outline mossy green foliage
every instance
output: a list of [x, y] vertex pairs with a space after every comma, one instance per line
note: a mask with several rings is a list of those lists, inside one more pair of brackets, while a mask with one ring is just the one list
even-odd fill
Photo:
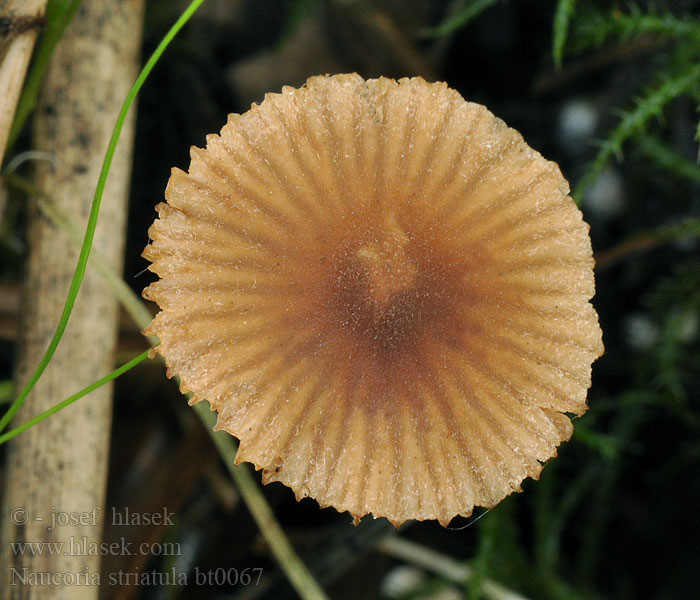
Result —
[[[686, 96], [696, 103], [700, 95], [700, 19], [689, 15], [675, 15], [670, 12], [657, 12], [653, 9], [644, 10], [635, 4], [629, 4], [626, 11], [618, 9], [604, 12], [588, 7], [576, 24], [571, 54], [577, 56], [606, 44], [619, 47], [645, 36], [648, 43], [658, 50], [652, 52], [657, 68], [649, 77], [654, 83], [640, 91], [629, 103], [632, 107], [618, 107], [619, 123], [600, 143], [600, 149], [574, 190], [574, 199], [580, 201], [587, 189], [614, 158], [621, 162], [624, 143], [630, 141], [639, 143], [647, 137], [654, 124], [652, 119], [657, 118], [657, 129], [663, 130], [662, 116], [665, 108], [675, 100]], [[663, 168], [671, 168], [679, 161], [669, 160], [669, 153], [657, 144], [655, 153], [646, 143], [647, 154]], [[562, 26], [555, 20], [554, 39], [560, 38]], [[555, 48], [554, 61], [561, 61], [561, 56]], [[695, 131], [700, 133], [700, 120]]]

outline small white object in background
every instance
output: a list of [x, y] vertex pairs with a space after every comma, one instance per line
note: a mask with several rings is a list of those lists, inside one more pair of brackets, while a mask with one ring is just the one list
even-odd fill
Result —
[[424, 571], [415, 567], [407, 565], [399, 565], [390, 570], [381, 582], [381, 594], [389, 598], [402, 598], [408, 595], [416, 592], [426, 579], [426, 575]]
[[649, 316], [643, 313], [632, 313], [624, 318], [623, 325], [626, 340], [629, 346], [638, 351], [646, 351], [653, 347], [657, 342], [659, 338], [659, 331], [658, 327]]
[[590, 141], [595, 132], [599, 119], [599, 114], [592, 102], [582, 99], [575, 99], [563, 104], [558, 116], [558, 137], [562, 148], [573, 155], [577, 155], [589, 150], [591, 146]]
[[620, 216], [625, 211], [626, 205], [622, 179], [619, 173], [614, 169], [607, 169], [600, 174], [598, 178], [594, 181], [584, 196], [582, 204], [591, 214], [600, 219], [607, 220]]

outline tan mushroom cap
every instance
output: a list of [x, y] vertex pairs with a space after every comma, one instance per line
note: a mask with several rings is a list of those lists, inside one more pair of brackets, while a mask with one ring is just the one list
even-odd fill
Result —
[[594, 293], [593, 262], [588, 229], [557, 166], [526, 145], [519, 133], [442, 83], [428, 83], [420, 78], [365, 80], [355, 74], [311, 78], [302, 89], [285, 88], [242, 115], [231, 115], [220, 134], [208, 136], [206, 149], [193, 148], [189, 174], [174, 168], [144, 255], [160, 278], [143, 292], [162, 308], [145, 334], [158, 336], [169, 374], [178, 374], [194, 402], [207, 399], [218, 412], [218, 426], [241, 440], [236, 461], [249, 461], [263, 471], [263, 481], [282, 481], [297, 494], [360, 517], [371, 512], [397, 525], [408, 519], [436, 519], [445, 525], [456, 515], [469, 516], [475, 506], [492, 507], [540, 470], [573, 431], [568, 413], [585, 413], [592, 363], [603, 351], [597, 316], [589, 301]]

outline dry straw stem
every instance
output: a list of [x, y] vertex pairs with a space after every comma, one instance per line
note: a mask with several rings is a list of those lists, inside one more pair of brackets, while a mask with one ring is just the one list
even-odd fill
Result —
[[[466, 564], [434, 550], [393, 534], [384, 538], [378, 545], [376, 549], [392, 557], [428, 570], [442, 577], [448, 581], [462, 585], [466, 584], [473, 576], [472, 568]], [[485, 578], [481, 584], [481, 595], [488, 600], [527, 600], [527, 598], [489, 578]]]
[[592, 251], [587, 227], [557, 166], [526, 145], [521, 136], [480, 105], [469, 103], [443, 83], [430, 84], [419, 78], [364, 80], [356, 74], [311, 78], [302, 89], [285, 88], [242, 115], [232, 115], [220, 134], [207, 137], [207, 149], [193, 148], [189, 173], [174, 169], [144, 254], [161, 279], [143, 292], [163, 309], [145, 333], [159, 336], [169, 375], [178, 374], [195, 403], [206, 398], [219, 413], [218, 426], [241, 440], [236, 462], [249, 461], [263, 471], [263, 481], [282, 481], [301, 496], [352, 514], [356, 521], [367, 513], [387, 517], [395, 526], [408, 519], [436, 519], [445, 525], [456, 515], [470, 515], [475, 505], [491, 507], [520, 487], [524, 477], [538, 477], [543, 465], [573, 433], [569, 413], [584, 413], [592, 363], [603, 351], [597, 317], [589, 301], [594, 292]]
[[[107, 0], [94, 0], [81, 9], [53, 54], [34, 122], [34, 149], [56, 155], [55, 164], [36, 163], [35, 186], [55, 194], [59, 209], [83, 227], [90, 209], [95, 184], [120, 104], [136, 74], [143, 4], [137, 0], [116, 4]], [[74, 405], [12, 440], [8, 445], [8, 462], [3, 511], [6, 516], [13, 507], [24, 506], [31, 515], [48, 515], [57, 507], [68, 512], [87, 513], [104, 502], [111, 418], [110, 389], [108, 385], [93, 393], [92, 402]], [[17, 414], [17, 420], [25, 422], [112, 370], [117, 331], [117, 304], [108, 286], [93, 272], [86, 279], [63, 342], [46, 372]], [[68, 239], [32, 206], [29, 212], [29, 252], [26, 271], [17, 379], [19, 389], [28, 379], [53, 335], [75, 268], [77, 252]], [[26, 539], [39, 542], [86, 538], [89, 544], [101, 542], [101, 528], [73, 522], [58, 532], [47, 531], [46, 525], [32, 519], [23, 525], [2, 519], [2, 564], [17, 571], [62, 573], [99, 572], [99, 557], [56, 555], [49, 556], [11, 555], [10, 542]], [[97, 232], [95, 248], [116, 271], [121, 269], [133, 119], [129, 121], [105, 194], [104, 222]], [[28, 594], [33, 597], [72, 598], [96, 598], [97, 588], [89, 586], [32, 590], [9, 585], [10, 568], [4, 568], [1, 576], [6, 578], [3, 594]]]
[[37, 36], [40, 31], [47, 0], [0, 0], [0, 18], [7, 20], [4, 30], [4, 34], [0, 32], [0, 162], [2, 164], [6, 145], [11, 128], [17, 104]]

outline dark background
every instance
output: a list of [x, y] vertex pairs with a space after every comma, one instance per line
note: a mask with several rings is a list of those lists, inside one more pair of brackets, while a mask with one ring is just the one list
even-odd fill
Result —
[[[530, 598], [695, 598], [700, 588], [700, 376], [698, 220], [700, 216], [700, 170], [696, 165], [700, 81], [689, 91], [663, 102], [657, 116], [637, 124], [622, 145], [620, 160], [613, 156], [581, 196], [598, 261], [596, 305], [603, 329], [606, 354], [594, 364], [589, 413], [576, 421], [574, 438], [544, 470], [540, 482], [525, 481], [522, 493], [509, 498], [479, 519], [456, 519], [449, 530], [431, 522], [406, 524], [400, 535], [441, 554], [441, 560], [463, 561], [474, 569], [476, 582], [489, 578]], [[139, 293], [152, 277], [140, 255], [172, 167], [187, 168], [190, 145], [204, 146], [206, 134], [220, 131], [228, 112], [241, 112], [284, 85], [300, 86], [309, 75], [356, 71], [365, 77], [421, 75], [428, 80], [444, 80], [467, 99], [481, 103], [522, 133], [528, 144], [559, 164], [573, 187], [584, 178], [601, 144], [624, 118], [651, 97], [649, 92], [700, 60], [700, 41], [672, 23], [694, 24], [700, 33], [700, 2], [688, 0], [657, 2], [653, 7], [580, 0], [570, 24], [562, 69], [556, 69], [551, 53], [556, 2], [515, 0], [494, 2], [306, 0], [288, 1], [208, 0], [162, 58], [140, 94], [124, 279]], [[133, 529], [134, 539], [179, 542], [182, 557], [106, 557], [104, 573], [130, 569], [189, 572], [252, 567], [265, 569], [259, 585], [128, 586], [103, 590], [106, 597], [137, 598], [279, 598], [294, 597], [200, 424], [158, 364], [144, 364], [116, 383], [108, 505], [140, 511], [166, 506], [176, 514], [176, 527]], [[476, 583], [461, 585], [391, 556], [376, 545], [394, 529], [383, 520], [364, 519], [355, 529], [348, 515], [320, 509], [312, 499], [296, 503], [293, 493], [278, 483], [263, 489], [287, 535], [326, 590], [334, 598], [498, 598]], [[153, 0], [147, 3], [143, 57], [148, 56], [186, 4]], [[23, 254], [22, 211], [17, 209], [11, 243], [3, 239], [2, 289], [19, 287]], [[468, 23], [444, 35], [427, 35], [425, 31], [478, 4], [485, 8]], [[127, 359], [147, 346], [125, 316], [119, 346], [120, 359]], [[0, 342], [0, 380], [12, 377], [14, 334], [5, 331]], [[638, 28], [625, 32], [619, 16], [637, 14]], [[650, 17], [668, 17], [668, 28], [652, 28]], [[125, 534], [107, 529], [107, 539]]]

